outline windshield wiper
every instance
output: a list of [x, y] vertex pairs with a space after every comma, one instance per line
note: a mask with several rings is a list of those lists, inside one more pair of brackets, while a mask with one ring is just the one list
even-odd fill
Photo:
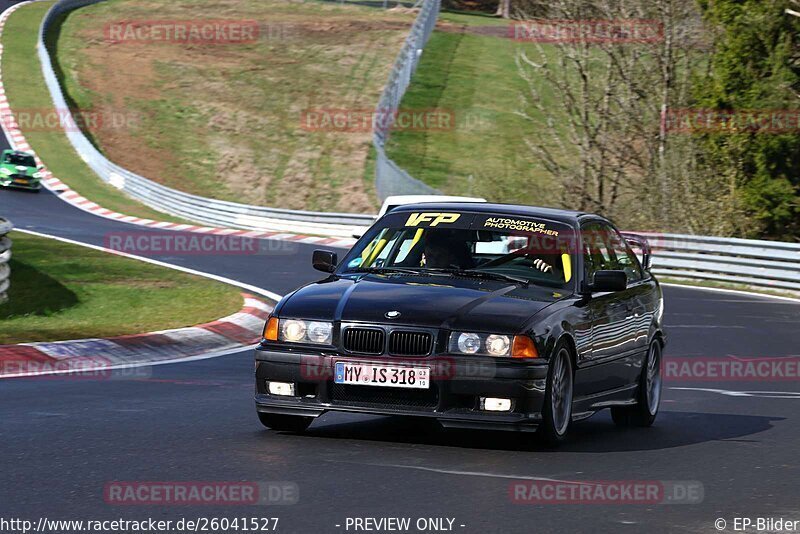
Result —
[[417, 275], [422, 274], [423, 269], [418, 269], [398, 267], [360, 267], [346, 271], [346, 273], [393, 273], [412, 274]]
[[360, 267], [345, 272], [350, 273], [396, 273], [417, 275], [436, 274], [451, 274], [459, 276], [470, 276], [512, 282], [528, 288], [530, 281], [526, 279], [503, 274], [472, 269], [452, 268], [425, 268], [421, 267], [417, 269], [405, 267]]
[[425, 269], [426, 271], [439, 272], [457, 275], [458, 276], [473, 276], [491, 279], [500, 280], [511, 282], [527, 287], [529, 286], [530, 282], [529, 280], [504, 274], [474, 269], [452, 268], [440, 268], [438, 269]]

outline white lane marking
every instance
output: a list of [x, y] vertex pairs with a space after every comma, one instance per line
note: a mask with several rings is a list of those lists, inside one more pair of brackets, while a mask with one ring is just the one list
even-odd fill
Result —
[[[786, 301], [786, 302], [800, 304], [800, 299], [796, 298], [758, 293], [750, 292], [746, 291], [721, 288], [706, 287], [700, 286], [671, 283], [661, 282], [662, 286], [676, 287], [688, 289], [693, 289], [714, 292], [736, 294], [765, 299], [772, 299]], [[744, 300], [735, 302], [747, 302], [751, 304], [752, 300]]]
[[462, 476], [468, 476], [505, 479], [520, 480], [529, 480], [555, 482], [583, 485], [587, 485], [602, 484], [602, 482], [584, 481], [573, 481], [548, 477], [544, 477], [527, 475], [513, 475], [471, 471], [466, 471], [436, 468], [397, 464], [374, 463], [354, 462], [345, 462], [334, 460], [329, 460], [338, 463], [358, 463], [358, 465], [367, 465], [377, 467], [383, 467], [418, 470], [443, 474]]
[[15, 228], [13, 231], [51, 239], [92, 249], [128, 258], [194, 275], [200, 276], [241, 288], [266, 297], [277, 302], [282, 298], [282, 296], [262, 288], [217, 275], [196, 270], [152, 259], [82, 242], [29, 230], [25, 229]]
[[747, 327], [743, 326], [721, 325], [694, 324], [674, 325], [664, 324], [664, 328], [668, 329], [673, 328], [704, 328], [702, 329], [711, 328], [717, 328], [744, 329]]
[[714, 393], [726, 396], [735, 397], [752, 397], [765, 398], [788, 399], [800, 399], [800, 392], [761, 391], [744, 391], [704, 388], [678, 387], [671, 387], [668, 389], [675, 390], [696, 391]]

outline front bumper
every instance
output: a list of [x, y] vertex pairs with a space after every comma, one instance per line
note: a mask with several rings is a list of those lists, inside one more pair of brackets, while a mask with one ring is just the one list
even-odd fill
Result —
[[[489, 357], [445, 356], [422, 358], [357, 357], [331, 354], [317, 355], [271, 350], [260, 345], [256, 350], [256, 386], [255, 403], [258, 412], [316, 417], [329, 411], [387, 415], [416, 416], [436, 419], [446, 427], [532, 431], [540, 423], [548, 367], [546, 362], [501, 361]], [[426, 366], [432, 369], [431, 386], [428, 390], [333, 384], [333, 371], [335, 361], [352, 361], [400, 365]], [[506, 413], [480, 410], [479, 397], [512, 398], [512, 409]], [[296, 397], [270, 395], [267, 391], [267, 381], [291, 382], [296, 385]]]
[[24, 181], [15, 177], [10, 178], [6, 178], [0, 179], [0, 186], [4, 187], [13, 188], [25, 189], [30, 190], [40, 190], [42, 186], [39, 179], [24, 179]]

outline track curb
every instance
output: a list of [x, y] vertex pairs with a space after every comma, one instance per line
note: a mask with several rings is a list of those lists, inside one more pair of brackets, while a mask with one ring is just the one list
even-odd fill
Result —
[[209, 354], [248, 348], [259, 341], [265, 320], [273, 308], [270, 304], [248, 293], [242, 293], [243, 308], [238, 312], [214, 321], [190, 327], [157, 331], [149, 333], [53, 342], [40, 342], [11, 345], [0, 345], [0, 378], [28, 377], [57, 374], [82, 375], [89, 372], [105, 376], [115, 370], [167, 361], [176, 362], [187, 360]]

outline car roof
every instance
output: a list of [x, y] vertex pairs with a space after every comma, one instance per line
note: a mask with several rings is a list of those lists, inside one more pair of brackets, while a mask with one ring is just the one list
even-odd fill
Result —
[[392, 209], [391, 213], [425, 210], [430, 211], [438, 210], [447, 211], [456, 211], [468, 213], [487, 213], [545, 218], [554, 221], [574, 224], [580, 219], [586, 217], [605, 219], [597, 215], [581, 211], [519, 205], [494, 203], [477, 203], [447, 202], [445, 203], [430, 203], [406, 204]]

